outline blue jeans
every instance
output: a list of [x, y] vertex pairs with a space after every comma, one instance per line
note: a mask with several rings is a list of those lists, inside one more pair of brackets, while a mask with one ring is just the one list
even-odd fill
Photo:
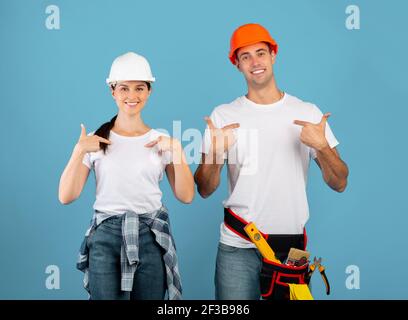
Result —
[[237, 248], [219, 242], [216, 261], [215, 282], [215, 300], [259, 300], [261, 295], [260, 286], [260, 274], [262, 267], [262, 263], [261, 256], [258, 250], [254, 248]]
[[95, 229], [88, 239], [89, 255], [89, 285], [91, 300], [163, 300], [167, 289], [165, 268], [161, 248], [156, 242], [154, 235], [146, 224], [140, 221], [139, 230], [139, 263], [134, 276], [133, 288], [131, 292], [121, 291], [121, 269], [120, 260], [121, 248], [123, 240], [121, 227], [122, 223], [122, 216], [115, 216], [104, 221]]

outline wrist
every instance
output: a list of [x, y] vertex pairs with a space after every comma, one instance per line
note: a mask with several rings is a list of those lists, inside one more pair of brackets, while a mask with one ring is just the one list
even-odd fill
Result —
[[328, 143], [324, 143], [326, 144], [323, 144], [317, 147], [316, 150], [316, 151], [320, 152], [324, 152], [330, 150], [330, 147]]
[[181, 164], [186, 162], [186, 161], [181, 143], [176, 139], [172, 139], [171, 144], [170, 154], [171, 156], [171, 162], [174, 164]]
[[209, 153], [211, 155], [212, 163], [215, 164], [223, 164], [224, 162], [224, 150], [220, 150], [215, 148], [210, 148]]
[[172, 149], [171, 147], [172, 153], [180, 153], [182, 152], [182, 148], [181, 144], [178, 140], [173, 138], [171, 143], [172, 145]]
[[213, 146], [215, 145], [211, 145], [209, 152], [210, 153], [215, 157], [220, 158], [218, 157], [223, 157], [224, 153], [225, 153], [224, 149], [220, 149]]
[[182, 149], [180, 152], [173, 152], [171, 156], [171, 163], [174, 165], [183, 165], [187, 163], [187, 161], [184, 153]]
[[77, 143], [74, 148], [73, 153], [74, 154], [79, 156], [83, 156], [87, 153], [82, 147], [79, 143]]
[[325, 140], [323, 141], [316, 146], [315, 149], [318, 151], [324, 151], [326, 149], [330, 149], [330, 147], [327, 141], [328, 140]]

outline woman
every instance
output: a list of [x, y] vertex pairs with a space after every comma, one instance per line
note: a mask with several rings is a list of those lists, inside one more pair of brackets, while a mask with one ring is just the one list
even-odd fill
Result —
[[59, 201], [64, 204], [70, 203], [79, 197], [91, 169], [95, 170], [96, 184], [96, 200], [94, 204], [94, 216], [82, 244], [77, 268], [85, 272], [84, 284], [92, 299], [164, 299], [167, 289], [169, 299], [181, 299], [181, 285], [174, 242], [170, 229], [167, 211], [160, 201], [162, 195], [159, 184], [165, 171], [176, 198], [184, 203], [190, 203], [194, 196], [194, 182], [180, 142], [151, 128], [142, 121], [141, 112], [145, 106], [151, 93], [151, 83], [155, 81], [148, 62], [145, 58], [130, 51], [114, 60], [107, 81], [119, 112], [110, 121], [104, 124], [93, 134], [86, 134], [86, 128], [81, 124], [81, 134], [70, 159], [60, 179], [59, 192]]

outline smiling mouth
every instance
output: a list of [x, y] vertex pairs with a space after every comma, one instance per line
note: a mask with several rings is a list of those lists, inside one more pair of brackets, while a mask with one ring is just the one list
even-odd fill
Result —
[[258, 70], [251, 71], [251, 75], [252, 74], [256, 75], [261, 74], [265, 72], [265, 69], [256, 69]]
[[135, 102], [126, 102], [124, 103], [130, 107], [134, 107], [139, 103]]

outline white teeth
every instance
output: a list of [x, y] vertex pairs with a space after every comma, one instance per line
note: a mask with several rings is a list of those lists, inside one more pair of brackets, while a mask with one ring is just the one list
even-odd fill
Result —
[[259, 74], [264, 72], [266, 70], [261, 69], [263, 70], [258, 70], [251, 72], [254, 74]]

